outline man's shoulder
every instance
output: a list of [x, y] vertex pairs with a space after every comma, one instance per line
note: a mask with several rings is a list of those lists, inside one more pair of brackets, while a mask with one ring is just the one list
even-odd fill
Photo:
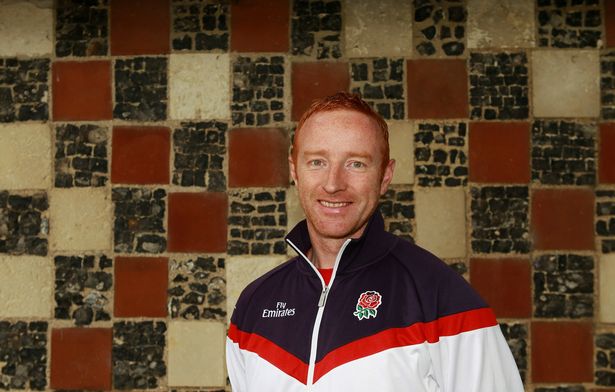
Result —
[[395, 243], [390, 253], [396, 260], [407, 268], [424, 270], [424, 268], [439, 270], [447, 266], [445, 262], [437, 256], [426, 249], [408, 240], [401, 239]]
[[263, 289], [263, 286], [267, 286], [276, 282], [281, 279], [284, 279], [287, 274], [293, 272], [296, 267], [295, 264], [298, 258], [294, 257], [273, 268], [254, 280], [245, 287], [242, 292], [241, 296], [251, 295], [255, 292], [259, 290]]
[[429, 301], [437, 299], [433, 306], [434, 313], [428, 315], [429, 320], [442, 316], [478, 308], [486, 307], [487, 305], [465, 279], [456, 271], [444, 261], [429, 251], [408, 241], [399, 241], [391, 252], [394, 257], [404, 268], [410, 276], [415, 290], [424, 299]]
[[254, 280], [245, 287], [239, 296], [235, 309], [247, 307], [253, 298], [259, 297], [259, 293], [270, 291], [272, 287], [277, 286], [287, 278], [289, 274], [295, 273], [297, 270], [296, 265], [297, 259], [296, 257], [288, 260], [270, 270]]

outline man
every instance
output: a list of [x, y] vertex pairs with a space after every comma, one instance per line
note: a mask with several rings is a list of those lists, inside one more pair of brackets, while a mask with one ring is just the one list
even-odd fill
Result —
[[307, 219], [296, 226], [287, 237], [287, 242], [299, 255], [250, 284], [241, 294], [232, 317], [227, 340], [227, 364], [233, 392], [258, 391], [392, 391], [465, 392], [524, 391], [513, 358], [491, 310], [459, 275], [430, 253], [384, 231], [383, 219], [377, 209], [379, 199], [391, 181], [395, 162], [389, 159], [387, 123], [358, 97], [343, 92], [315, 102], [299, 121], [289, 159], [291, 172]]

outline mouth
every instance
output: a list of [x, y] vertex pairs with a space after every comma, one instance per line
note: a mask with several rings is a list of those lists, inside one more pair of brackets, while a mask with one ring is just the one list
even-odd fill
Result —
[[323, 200], [319, 200], [319, 203], [325, 207], [330, 208], [340, 208], [345, 207], [351, 204], [350, 202], [331, 202]]

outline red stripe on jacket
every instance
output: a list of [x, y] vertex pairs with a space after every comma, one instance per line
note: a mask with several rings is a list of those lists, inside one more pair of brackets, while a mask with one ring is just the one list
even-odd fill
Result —
[[[352, 361], [372, 355], [391, 348], [410, 346], [426, 342], [431, 343], [437, 343], [440, 337], [457, 335], [461, 333], [497, 325], [497, 321], [493, 312], [490, 308], [481, 308], [446, 316], [427, 323], [418, 322], [406, 327], [398, 328], [391, 328], [344, 345], [330, 352], [316, 364], [314, 374], [314, 383], [334, 368]], [[235, 324], [231, 324], [227, 335], [231, 340], [239, 345], [240, 349], [253, 352], [280, 370], [304, 384], [307, 382], [308, 365], [295, 356], [271, 341], [255, 333], [250, 333], [239, 330]]]

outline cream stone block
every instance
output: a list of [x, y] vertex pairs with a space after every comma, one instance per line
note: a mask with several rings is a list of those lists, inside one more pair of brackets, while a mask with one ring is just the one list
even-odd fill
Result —
[[53, 305], [52, 301], [54, 284], [53, 273], [53, 261], [49, 258], [34, 256], [14, 256], [0, 255], [0, 318], [47, 318], [52, 317], [52, 311]]
[[465, 192], [460, 186], [453, 188], [418, 188], [415, 193], [415, 206], [417, 231], [416, 240], [418, 245], [425, 248], [441, 258], [462, 258], [466, 256], [466, 231]]
[[51, 142], [51, 131], [48, 125], [33, 123], [17, 123], [13, 124], [0, 124], [0, 189], [47, 189], [51, 184], [52, 161]]
[[226, 261], [227, 293], [227, 312], [229, 320], [239, 296], [245, 287], [250, 283], [270, 270], [285, 262], [288, 258], [285, 256], [264, 256], [260, 257], [248, 256], [240, 256], [236, 257], [229, 257]]
[[468, 0], [467, 8], [468, 12], [467, 31], [468, 48], [480, 48], [535, 47], [535, 42], [534, 34], [535, 30], [534, 0], [500, 0], [496, 1]]
[[287, 226], [289, 231], [298, 223], [305, 218], [305, 214], [301, 204], [297, 190], [296, 186], [292, 186], [288, 188], [286, 197], [287, 217]]
[[53, 0], [40, 0], [18, 1], [2, 0], [0, 4], [0, 57], [5, 56], [22, 56], [47, 55], [52, 53], [53, 45], [52, 41], [53, 23]]
[[615, 254], [600, 254], [599, 269], [599, 297], [600, 321], [607, 323], [615, 323], [615, 285], [612, 283], [615, 282]]
[[346, 0], [343, 6], [344, 11], [346, 54], [351, 57], [404, 56], [412, 53], [412, 21], [413, 17], [411, 0]]
[[170, 321], [168, 332], [168, 385], [176, 387], [224, 387], [226, 382], [225, 367], [225, 325], [220, 322], [194, 321]]
[[392, 121], [388, 122], [389, 130], [390, 157], [396, 161], [392, 184], [410, 184], [414, 183], [414, 135], [411, 121]]
[[57, 188], [50, 191], [50, 228], [49, 232], [51, 249], [58, 251], [86, 251], [111, 250], [111, 240], [113, 216], [113, 210], [110, 192], [107, 188], [79, 188], [61, 189]]
[[[305, 219], [305, 214], [300, 202], [299, 196], [297, 190], [295, 186], [288, 187], [286, 198], [287, 220], [287, 231], [291, 230], [301, 221]], [[293, 257], [297, 255], [296, 251], [291, 247], [287, 245], [287, 252], [286, 252], [289, 257]]]
[[598, 117], [600, 113], [600, 85], [599, 52], [595, 50], [535, 50], [532, 55], [533, 102], [533, 116], [538, 117]]
[[230, 75], [230, 62], [228, 54], [171, 54], [169, 66], [170, 115], [171, 119], [223, 119], [230, 118], [230, 89], [229, 85]]

